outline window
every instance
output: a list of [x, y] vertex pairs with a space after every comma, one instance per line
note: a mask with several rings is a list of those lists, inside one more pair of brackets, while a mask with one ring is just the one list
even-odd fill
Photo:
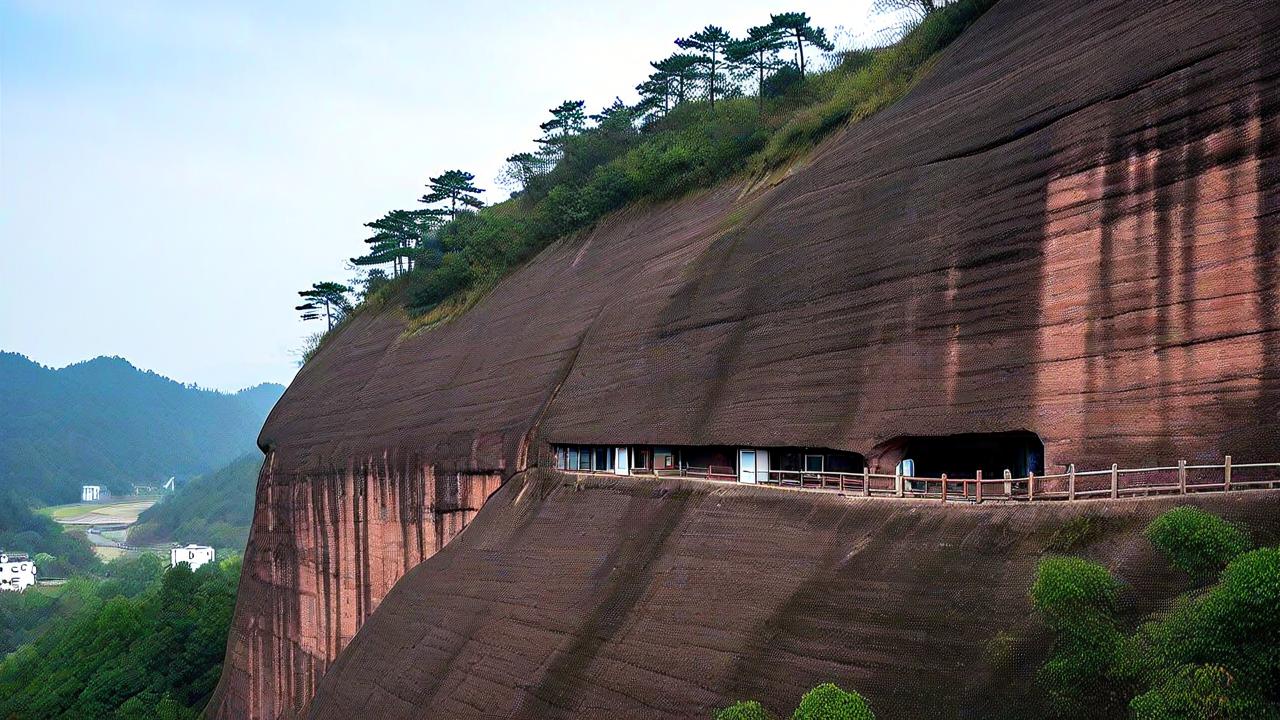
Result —
[[805, 468], [806, 472], [824, 472], [824, 455], [805, 455]]
[[569, 447], [567, 450], [567, 463], [565, 467], [571, 470], [575, 470], [579, 469], [579, 450], [575, 447]]
[[579, 450], [579, 455], [578, 470], [591, 470], [592, 468], [591, 463], [592, 455], [589, 449], [583, 448]]
[[595, 449], [595, 463], [594, 470], [600, 470], [613, 469], [613, 454], [610, 448], [600, 447]]

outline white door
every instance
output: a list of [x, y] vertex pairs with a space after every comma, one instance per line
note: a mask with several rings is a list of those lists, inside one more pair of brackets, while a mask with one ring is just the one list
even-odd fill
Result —
[[739, 474], [740, 482], [747, 483], [756, 483], [756, 452], [753, 450], [739, 450]]
[[614, 470], [615, 474], [622, 475], [629, 475], [629, 468], [628, 447], [615, 447], [616, 454]]

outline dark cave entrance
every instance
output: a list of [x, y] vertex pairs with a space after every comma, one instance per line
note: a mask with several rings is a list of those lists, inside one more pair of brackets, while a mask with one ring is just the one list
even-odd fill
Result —
[[973, 478], [980, 469], [984, 478], [1000, 478], [1007, 469], [1015, 477], [1026, 477], [1029, 473], [1044, 474], [1044, 444], [1037, 435], [1029, 430], [992, 433], [970, 433], [940, 436], [903, 436], [888, 442], [884, 458], [900, 461], [899, 467], [905, 474], [917, 477], [939, 477], [943, 474], [956, 478]]

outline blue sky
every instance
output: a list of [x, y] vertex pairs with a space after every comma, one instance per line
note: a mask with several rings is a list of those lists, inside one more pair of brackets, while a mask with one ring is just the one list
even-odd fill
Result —
[[713, 22], [738, 34], [776, 12], [801, 8], [831, 32], [842, 25], [846, 42], [885, 22], [868, 20], [869, 0], [814, 0], [810, 2], [650, 0], [644, 3], [510, 2], [302, 3], [0, 0], [0, 346], [55, 367], [101, 354], [118, 355], [177, 380], [225, 389], [292, 378], [302, 337], [320, 328], [297, 319], [295, 291], [321, 279], [348, 280], [345, 260], [361, 251], [365, 222], [394, 207], [413, 207], [427, 176], [454, 167], [474, 171], [492, 201], [506, 196], [493, 182], [505, 156], [530, 148], [548, 108], [567, 98], [584, 99], [594, 111], [619, 95], [630, 102], [651, 61], [674, 51], [671, 40]]

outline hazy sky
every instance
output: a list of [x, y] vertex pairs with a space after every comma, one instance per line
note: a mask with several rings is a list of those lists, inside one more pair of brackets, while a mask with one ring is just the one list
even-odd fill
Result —
[[456, 167], [474, 171], [490, 202], [506, 196], [493, 182], [506, 155], [530, 148], [548, 108], [567, 98], [584, 99], [593, 112], [619, 95], [630, 102], [651, 61], [674, 51], [671, 40], [713, 22], [737, 34], [782, 10], [803, 9], [830, 32], [843, 25], [846, 38], [867, 32], [869, 0], [648, 0], [642, 3], [518, 2], [305, 3], [0, 0], [0, 346], [56, 367], [101, 354], [118, 355], [177, 380], [225, 389], [292, 378], [302, 337], [321, 328], [296, 317], [297, 290], [322, 279], [348, 280], [345, 261], [363, 250], [363, 223], [394, 207], [413, 207], [429, 174]]

